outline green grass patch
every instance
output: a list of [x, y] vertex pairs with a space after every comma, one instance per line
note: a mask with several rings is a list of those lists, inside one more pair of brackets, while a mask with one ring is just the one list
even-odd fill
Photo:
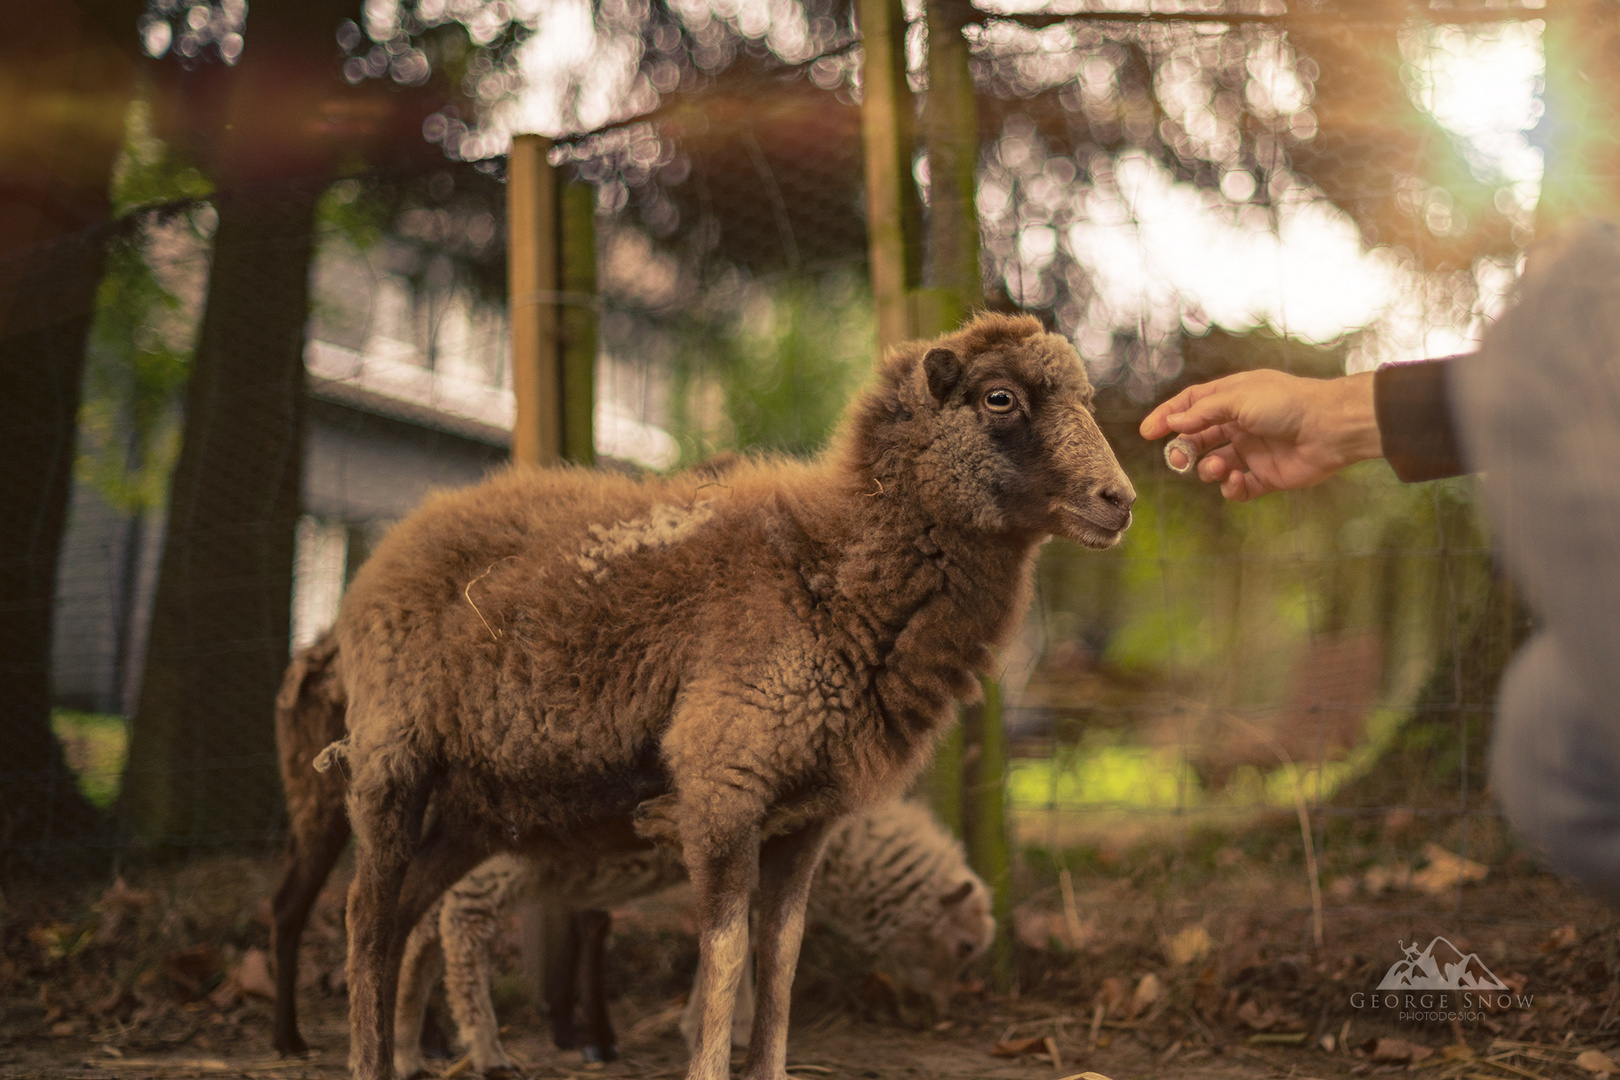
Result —
[[1103, 732], [1091, 733], [1076, 745], [1061, 747], [1053, 757], [1012, 759], [1008, 771], [1008, 802], [1016, 810], [1113, 807], [1125, 811], [1179, 811], [1251, 808], [1285, 809], [1294, 807], [1296, 779], [1300, 794], [1310, 805], [1330, 799], [1339, 788], [1375, 767], [1410, 711], [1378, 707], [1370, 713], [1364, 738], [1345, 758], [1320, 764], [1300, 764], [1294, 771], [1279, 765], [1268, 770], [1247, 766], [1238, 769], [1223, 790], [1207, 792], [1176, 748], [1138, 745]]
[[52, 713], [52, 728], [63, 747], [68, 765], [76, 771], [81, 790], [92, 803], [104, 809], [111, 808], [119, 796], [128, 747], [128, 725], [121, 716], [55, 709]]

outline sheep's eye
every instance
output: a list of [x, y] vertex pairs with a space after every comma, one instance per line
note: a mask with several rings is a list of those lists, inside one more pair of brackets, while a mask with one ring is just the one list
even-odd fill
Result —
[[984, 404], [990, 411], [998, 413], [1006, 413], [1012, 411], [1016, 405], [1016, 399], [1010, 391], [1004, 388], [995, 388], [988, 391], [984, 397]]

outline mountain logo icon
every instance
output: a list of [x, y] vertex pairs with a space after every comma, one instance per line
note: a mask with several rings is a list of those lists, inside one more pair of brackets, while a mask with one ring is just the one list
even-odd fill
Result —
[[1378, 985], [1377, 990], [1509, 990], [1507, 986], [1488, 969], [1475, 953], [1462, 954], [1448, 939], [1436, 936], [1426, 948], [1420, 951], [1415, 943], [1409, 947], [1400, 942], [1405, 958], [1392, 966]]

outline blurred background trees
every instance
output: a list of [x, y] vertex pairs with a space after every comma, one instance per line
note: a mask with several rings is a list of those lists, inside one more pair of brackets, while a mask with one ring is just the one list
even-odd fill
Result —
[[[421, 370], [451, 377], [436, 345], [456, 296], [496, 310], [505, 288], [501, 154], [512, 131], [541, 129], [558, 139], [558, 167], [596, 193], [602, 350], [597, 448], [664, 468], [734, 448], [813, 452], [869, 366], [875, 340], [864, 215], [859, 28], [850, 6], [833, 0], [617, 0], [216, 3], [32, 8], [0, 74], [41, 103], [75, 93], [89, 108], [24, 111], [4, 122], [8, 195], [0, 273], [8, 418], [20, 451], [4, 487], [5, 595], [23, 613], [0, 628], [20, 765], [7, 773], [7, 852], [39, 851], [108, 819], [80, 798], [49, 729], [50, 596], [72, 465], [148, 546], [124, 545], [120, 558], [160, 562], [146, 638], [118, 646], [137, 694], [120, 814], [125, 838], [179, 849], [264, 840], [280, 829], [269, 711], [292, 631], [312, 339], [363, 353], [380, 304], [353, 281], [382, 263], [405, 284]], [[977, 152], [965, 151], [979, 233], [977, 290], [991, 307], [1030, 309], [1076, 341], [1099, 388], [1099, 415], [1145, 497], [1127, 544], [1100, 557], [1053, 547], [1041, 562], [1039, 612], [1006, 660], [1014, 801], [1054, 803], [1080, 760], [1174, 754], [1174, 796], [1189, 805], [1270, 783], [1276, 755], [1233, 739], [1228, 713], [1260, 725], [1316, 770], [1321, 795], [1351, 772], [1404, 779], [1342, 794], [1374, 804], [1476, 792], [1493, 679], [1525, 617], [1491, 569], [1468, 480], [1403, 489], [1371, 465], [1317, 490], [1241, 508], [1163, 472], [1134, 429], [1150, 402], [1190, 382], [1261, 364], [1319, 376], [1465, 349], [1506, 301], [1526, 243], [1569, 215], [1613, 205], [1611, 12], [1587, 0], [1549, 0], [1546, 8], [1301, 1], [1130, 17], [915, 5], [906, 13], [907, 81], [926, 102], [928, 34], [959, 35], [972, 77]], [[937, 221], [945, 194], [921, 123], [908, 182]], [[346, 566], [364, 556], [363, 528], [351, 527]], [[120, 625], [147, 625], [132, 594]], [[495, 390], [504, 359], [486, 349]]]
[[13, 853], [49, 838], [90, 845], [102, 838], [104, 822], [80, 793], [50, 727], [50, 641], [58, 556], [73, 469], [75, 431], [85, 352], [107, 250], [113, 167], [123, 141], [123, 116], [135, 89], [136, 48], [128, 29], [139, 10], [134, 3], [108, 3], [27, 5], [10, 14], [0, 52], [0, 90], [9, 105], [0, 121], [0, 411], [11, 455], [0, 481], [0, 596], [7, 612], [0, 620], [0, 698], [4, 703], [10, 753], [0, 780], [0, 867], [5, 871]]

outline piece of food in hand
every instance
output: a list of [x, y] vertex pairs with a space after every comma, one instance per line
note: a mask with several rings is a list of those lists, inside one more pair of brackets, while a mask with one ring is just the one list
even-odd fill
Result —
[[1164, 453], [1166, 464], [1176, 473], [1184, 475], [1192, 472], [1200, 455], [1193, 442], [1184, 436], [1177, 436], [1165, 444]]

